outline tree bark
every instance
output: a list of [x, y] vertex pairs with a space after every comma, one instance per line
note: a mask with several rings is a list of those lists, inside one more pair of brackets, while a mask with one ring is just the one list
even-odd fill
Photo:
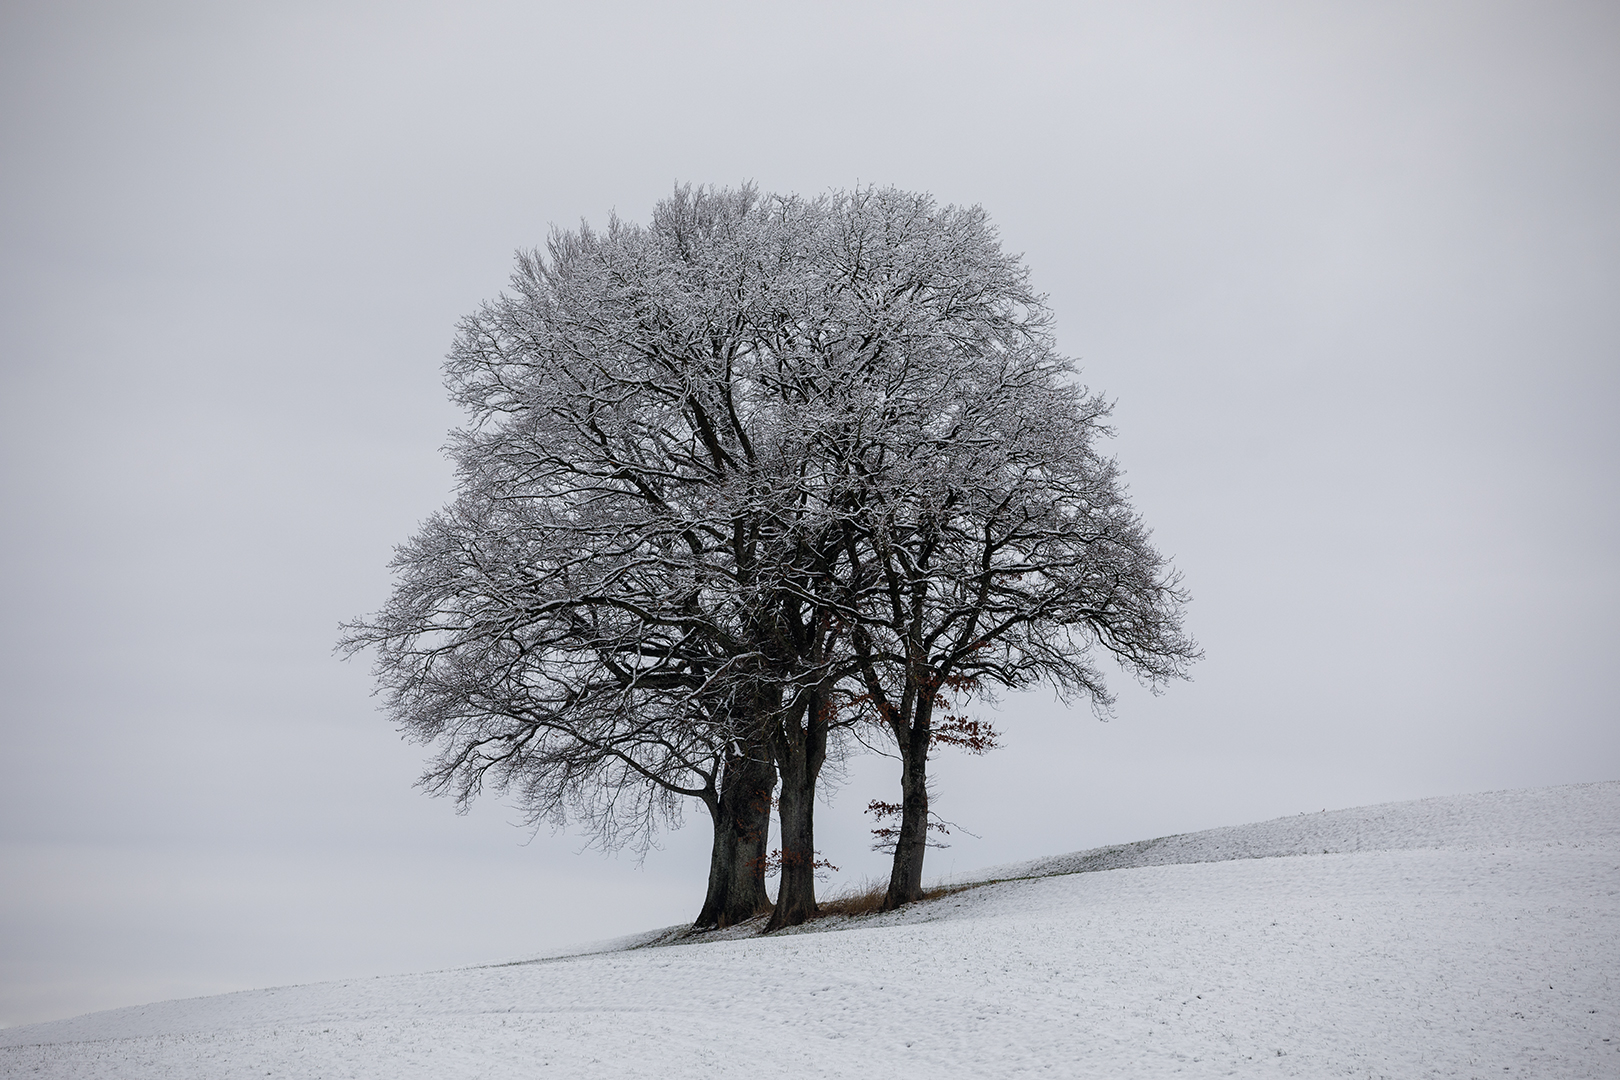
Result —
[[927, 843], [929, 812], [927, 784], [927, 765], [931, 731], [931, 695], [919, 694], [915, 714], [907, 728], [895, 732], [902, 759], [902, 814], [891, 871], [891, 877], [883, 908], [891, 910], [923, 898], [922, 875]]
[[819, 914], [815, 896], [816, 853], [814, 843], [813, 812], [817, 776], [826, 756], [827, 720], [818, 694], [812, 694], [801, 715], [786, 715], [775, 725], [773, 744], [782, 786], [777, 808], [781, 830], [781, 869], [777, 900], [766, 932], [800, 924]]
[[776, 776], [764, 744], [743, 748], [726, 760], [718, 797], [709, 805], [714, 831], [707, 896], [694, 926], [699, 929], [722, 928], [750, 919], [771, 905], [765, 887], [765, 865], [772, 792]]
[[728, 800], [731, 812], [731, 841], [735, 849], [726, 896], [717, 925], [723, 928], [754, 917], [770, 907], [765, 881], [766, 859], [772, 800], [776, 777], [767, 746], [762, 743], [749, 746], [728, 771], [722, 798]]

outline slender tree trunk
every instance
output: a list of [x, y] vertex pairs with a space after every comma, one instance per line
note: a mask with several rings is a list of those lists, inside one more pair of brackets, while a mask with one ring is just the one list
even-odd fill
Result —
[[720, 911], [725, 902], [726, 884], [731, 878], [731, 864], [735, 857], [735, 847], [728, 840], [731, 833], [724, 805], [717, 795], [703, 799], [709, 811], [713, 828], [710, 868], [705, 901], [693, 925], [696, 929], [711, 929], [718, 925]]
[[769, 906], [764, 874], [771, 799], [775, 776], [765, 745], [755, 745], [727, 758], [718, 797], [707, 801], [715, 829], [707, 896], [694, 926], [703, 929], [728, 927], [754, 916]]
[[927, 842], [929, 815], [927, 784], [927, 766], [931, 729], [931, 700], [920, 694], [916, 712], [908, 730], [896, 733], [902, 760], [902, 814], [884, 910], [890, 910], [923, 898], [922, 875]]
[[818, 693], [812, 695], [801, 716], [785, 715], [777, 725], [773, 741], [782, 787], [778, 802], [781, 837], [781, 874], [776, 903], [766, 932], [803, 923], [819, 914], [815, 894], [815, 860], [813, 813], [816, 783], [826, 753], [827, 719], [823, 714]]

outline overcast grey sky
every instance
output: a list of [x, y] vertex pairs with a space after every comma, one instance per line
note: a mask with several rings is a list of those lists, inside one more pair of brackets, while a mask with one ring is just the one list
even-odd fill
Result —
[[[5, 513], [0, 634], [0, 1025], [236, 988], [490, 961], [690, 919], [701, 902], [708, 832], [701, 808], [644, 863], [583, 852], [579, 835], [526, 835], [495, 799], [463, 818], [411, 787], [422, 758], [375, 713], [366, 665], [333, 658], [338, 623], [382, 604], [390, 549], [448, 497], [452, 477], [438, 450], [456, 420], [438, 375], [456, 318], [504, 287], [516, 248], [540, 243], [550, 223], [643, 218], [677, 180], [804, 192], [877, 181], [984, 206], [1052, 299], [1061, 345], [1117, 404], [1115, 445], [1138, 505], [1194, 593], [1188, 621], [1208, 653], [1191, 681], [1156, 699], [1126, 685], [1109, 725], [1034, 694], [1002, 703], [1005, 747], [985, 759], [940, 758], [940, 810], [975, 834], [930, 857], [935, 872], [1304, 811], [1442, 794], [1620, 778], [1620, 714], [1614, 687], [1620, 560], [1620, 7], [1606, 3], [781, 4], [127, 5], [11, 2], [0, 17], [0, 499]], [[895, 789], [891, 762], [854, 760], [817, 834], [840, 879], [881, 872], [858, 810]]]

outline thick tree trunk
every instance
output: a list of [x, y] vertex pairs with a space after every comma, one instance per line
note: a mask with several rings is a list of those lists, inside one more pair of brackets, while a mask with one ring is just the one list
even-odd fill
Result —
[[756, 916], [770, 907], [765, 881], [766, 859], [772, 800], [776, 777], [767, 748], [762, 744], [750, 748], [734, 765], [728, 778], [734, 779], [722, 796], [730, 800], [732, 811], [732, 836], [736, 851], [726, 901], [717, 924], [723, 928]]
[[731, 757], [726, 763], [719, 796], [710, 807], [714, 833], [707, 897], [694, 926], [701, 929], [724, 928], [753, 917], [769, 906], [764, 873], [772, 790], [776, 777], [765, 746], [755, 746]]
[[931, 709], [919, 707], [917, 716], [904, 734], [897, 733], [902, 759], [902, 814], [884, 910], [890, 910], [923, 898], [922, 875], [927, 843], [929, 816], [927, 781], [928, 752], [931, 735]]
[[825, 757], [827, 733], [826, 719], [817, 700], [805, 707], [803, 718], [784, 717], [777, 726], [773, 747], [782, 784], [778, 807], [781, 836], [781, 873], [776, 904], [765, 932], [803, 923], [819, 914], [815, 894], [815, 860], [813, 810], [817, 778]]
[[807, 782], [801, 767], [795, 762], [784, 775], [778, 806], [781, 830], [781, 865], [777, 901], [766, 932], [803, 923], [818, 913], [814, 885], [815, 861], [813, 819], [814, 781]]

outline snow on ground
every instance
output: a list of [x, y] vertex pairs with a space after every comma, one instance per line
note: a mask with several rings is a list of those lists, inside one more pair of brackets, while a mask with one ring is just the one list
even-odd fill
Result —
[[0, 1074], [9, 1077], [474, 1077], [983, 1076], [1620, 1077], [1620, 782], [1432, 800], [1292, 818], [1003, 867], [979, 877], [1011, 878], [869, 920], [824, 920], [811, 932], [612, 951], [501, 966], [257, 991], [138, 1007], [0, 1031]]
[[1441, 848], [1490, 849], [1502, 845], [1613, 842], [1620, 827], [1620, 785], [1610, 783], [1435, 798], [1279, 818], [1269, 821], [1178, 835], [988, 868], [962, 878], [966, 881], [1076, 873], [1120, 868], [1363, 851]]

